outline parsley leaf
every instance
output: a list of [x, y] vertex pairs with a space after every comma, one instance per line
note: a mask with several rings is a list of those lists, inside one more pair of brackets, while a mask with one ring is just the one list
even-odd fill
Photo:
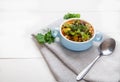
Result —
[[52, 35], [51, 30], [46, 33], [44, 34], [39, 33], [36, 35], [35, 36], [36, 40], [41, 44], [48, 43], [49, 44], [53, 42], [54, 42], [55, 39]]
[[41, 44], [44, 44], [45, 42], [44, 35], [40, 33], [36, 34], [38, 35], [35, 35], [36, 40]]
[[52, 36], [51, 31], [48, 31], [44, 36], [45, 41], [50, 44], [50, 43], [54, 42], [54, 39], [56, 39]]
[[80, 18], [80, 14], [70, 13], [66, 13], [68, 14], [65, 14], [63, 18], [65, 19], [74, 18]]

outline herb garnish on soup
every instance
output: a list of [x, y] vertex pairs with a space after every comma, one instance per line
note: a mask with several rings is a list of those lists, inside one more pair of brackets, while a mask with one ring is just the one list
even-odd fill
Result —
[[70, 20], [66, 22], [62, 25], [61, 31], [62, 33], [67, 39], [78, 42], [83, 42], [88, 40], [91, 39], [94, 34], [94, 30], [91, 24], [88, 23], [82, 20], [78, 19], [73, 19], [71, 20]]

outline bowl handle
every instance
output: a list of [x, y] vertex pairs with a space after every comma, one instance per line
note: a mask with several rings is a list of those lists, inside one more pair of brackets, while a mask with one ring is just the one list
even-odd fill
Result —
[[52, 34], [52, 36], [56, 38], [57, 36], [58, 38], [60, 34], [59, 29], [57, 26], [56, 28], [52, 28], [51, 30]]
[[101, 32], [97, 32], [95, 36], [94, 41], [98, 41], [96, 42], [102, 41], [103, 37], [103, 34]]

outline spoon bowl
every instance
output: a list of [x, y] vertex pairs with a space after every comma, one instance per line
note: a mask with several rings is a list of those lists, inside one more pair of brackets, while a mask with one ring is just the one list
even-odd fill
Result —
[[106, 56], [112, 54], [113, 50], [114, 51], [116, 43], [114, 39], [110, 38], [105, 40], [104, 40], [99, 47], [100, 56], [101, 55], [102, 55]]
[[82, 80], [83, 77], [88, 73], [91, 68], [95, 63], [101, 56], [107, 56], [113, 53], [114, 49], [115, 49], [116, 43], [114, 39], [110, 38], [109, 38], [105, 40], [100, 44], [99, 49], [100, 54], [85, 68], [81, 73], [79, 73], [76, 79], [77, 80]]

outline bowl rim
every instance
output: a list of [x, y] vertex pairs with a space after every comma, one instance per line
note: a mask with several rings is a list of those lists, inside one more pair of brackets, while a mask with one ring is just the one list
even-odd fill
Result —
[[[78, 18], [69, 18], [71, 19], [64, 20], [61, 24], [59, 29], [60, 31], [60, 35], [69, 42], [74, 43], [78, 43], [76, 44], [81, 43], [87, 43], [93, 40], [96, 34], [96, 31], [92, 24], [82, 19]], [[94, 30], [94, 34], [89, 40], [82, 42], [73, 41], [68, 39], [63, 35], [61, 31], [62, 25], [66, 22], [70, 21], [71, 20], [80, 20], [85, 22], [91, 25]]]

